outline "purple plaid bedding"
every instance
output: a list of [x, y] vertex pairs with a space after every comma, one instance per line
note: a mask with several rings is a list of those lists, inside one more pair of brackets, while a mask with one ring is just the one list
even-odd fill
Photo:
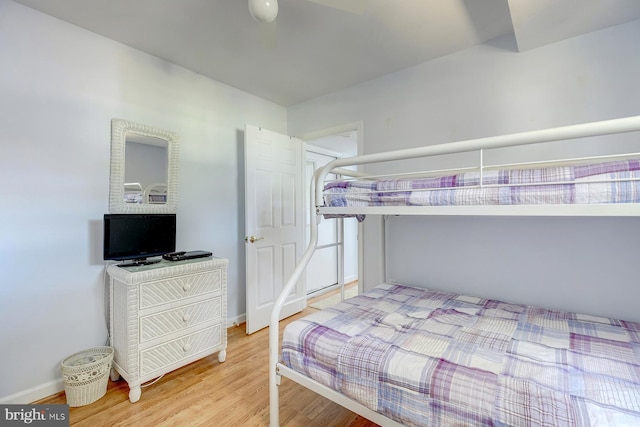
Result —
[[291, 323], [283, 332], [282, 359], [284, 364], [392, 419], [408, 426], [640, 426], [640, 323], [577, 314], [392, 284], [383, 284], [364, 294]]
[[479, 187], [480, 183], [480, 172], [470, 172], [441, 177], [368, 181], [337, 181], [326, 184], [324, 193], [325, 205], [331, 207], [375, 206], [424, 206], [566, 204], [640, 203], [640, 186], [637, 181], [625, 181], [599, 182], [603, 180], [620, 180], [640, 178], [640, 161], [633, 159], [594, 164], [530, 169], [487, 171], [483, 173], [483, 187]]

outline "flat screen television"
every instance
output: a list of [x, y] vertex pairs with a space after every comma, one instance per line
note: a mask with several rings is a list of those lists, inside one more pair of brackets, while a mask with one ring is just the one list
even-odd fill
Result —
[[119, 265], [126, 266], [143, 265], [153, 263], [148, 258], [175, 251], [176, 241], [176, 214], [104, 214], [104, 260], [133, 260]]

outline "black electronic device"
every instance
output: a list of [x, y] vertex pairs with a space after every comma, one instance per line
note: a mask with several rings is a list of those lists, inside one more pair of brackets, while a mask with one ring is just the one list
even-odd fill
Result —
[[184, 251], [177, 251], [179, 252], [174, 252], [166, 253], [162, 255], [162, 258], [169, 261], [175, 261], [180, 259], [186, 252]]
[[135, 267], [147, 265], [151, 265], [159, 263], [162, 260], [158, 259], [154, 259], [150, 260], [145, 258], [146, 259], [136, 259], [122, 263], [116, 265], [119, 267]]
[[120, 266], [148, 265], [159, 261], [146, 259], [148, 258], [162, 255], [166, 253], [175, 251], [176, 239], [176, 214], [104, 214], [104, 244], [103, 259], [108, 260], [130, 260]]
[[163, 254], [163, 259], [170, 261], [179, 261], [183, 260], [194, 259], [212, 256], [212, 252], [199, 250], [193, 251], [183, 251]]

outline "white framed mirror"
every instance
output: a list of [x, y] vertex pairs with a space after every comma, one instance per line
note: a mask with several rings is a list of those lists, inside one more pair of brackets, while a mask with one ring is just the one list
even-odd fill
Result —
[[152, 127], [121, 119], [111, 119], [111, 163], [109, 209], [110, 213], [177, 213], [178, 166], [178, 135], [169, 131]]

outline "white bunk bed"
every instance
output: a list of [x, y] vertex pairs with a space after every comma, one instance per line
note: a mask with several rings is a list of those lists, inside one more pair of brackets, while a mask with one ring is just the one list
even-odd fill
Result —
[[154, 183], [145, 187], [143, 195], [143, 203], [152, 204], [165, 204], [167, 201], [167, 183]]
[[[388, 215], [597, 216], [640, 216], [640, 153], [633, 153], [486, 167], [483, 163], [484, 150], [640, 131], [640, 116], [634, 117], [338, 159], [317, 172], [312, 187], [311, 236], [309, 246], [274, 304], [270, 325], [270, 426], [279, 426], [278, 386], [282, 375], [383, 426], [468, 424], [473, 425], [522, 425], [599, 425], [640, 423], [640, 323], [544, 309], [387, 283], [329, 310], [323, 310], [287, 326], [281, 350], [278, 327], [281, 309], [318, 245], [317, 224], [321, 216]], [[480, 163], [472, 168], [409, 174], [405, 177], [360, 177], [356, 180], [326, 184], [325, 179], [329, 172], [352, 173], [343, 167], [476, 151]], [[447, 175], [445, 189], [434, 190], [431, 184], [436, 174]], [[475, 193], [489, 194], [491, 201], [478, 205]], [[417, 331], [420, 337], [397, 339], [397, 334]], [[428, 341], [425, 333], [437, 326], [436, 341]], [[507, 357], [515, 371], [502, 372]], [[543, 176], [542, 182], [530, 183], [528, 176]], [[342, 326], [336, 322], [343, 318], [356, 322]], [[315, 343], [324, 340], [334, 353]], [[484, 394], [492, 385], [497, 397]], [[333, 366], [328, 359], [340, 360], [340, 368]], [[414, 365], [423, 371], [414, 374], [408, 367]], [[408, 414], [397, 414], [403, 405], [409, 409]], [[529, 369], [534, 379], [520, 377]], [[371, 306], [377, 310], [373, 315], [364, 312]], [[462, 334], [476, 343], [460, 341]], [[570, 362], [555, 364], [556, 357]], [[323, 192], [325, 187], [333, 188], [333, 194]], [[384, 371], [371, 369], [387, 364]], [[512, 168], [518, 172], [496, 172]], [[452, 316], [450, 321], [435, 316]], [[528, 407], [528, 415], [518, 412]], [[403, 379], [411, 384], [399, 386]], [[445, 191], [435, 197], [433, 191]]]
[[142, 184], [136, 182], [124, 183], [124, 191], [123, 200], [125, 203], [138, 204], [167, 204], [167, 183], [155, 183], [148, 185], [143, 189]]

